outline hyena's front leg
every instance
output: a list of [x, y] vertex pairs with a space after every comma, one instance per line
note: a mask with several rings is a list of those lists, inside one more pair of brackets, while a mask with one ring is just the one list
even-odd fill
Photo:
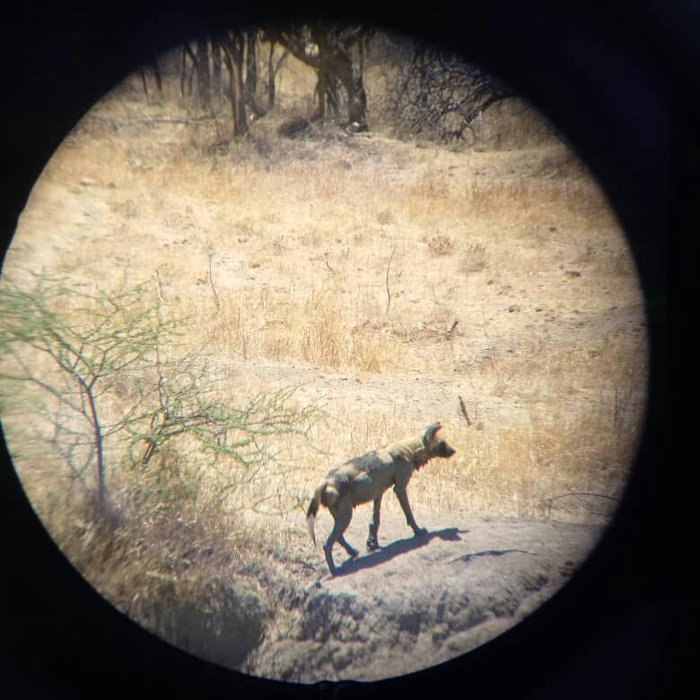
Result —
[[412, 513], [411, 508], [409, 503], [405, 486], [401, 488], [397, 486], [395, 486], [394, 490], [404, 513], [407, 523], [412, 529], [416, 536], [427, 534], [427, 529], [418, 526]]
[[373, 516], [369, 526], [369, 534], [367, 542], [367, 550], [372, 551], [379, 549], [378, 538], [378, 532], [380, 521], [380, 512], [382, 496], [381, 495], [374, 500]]

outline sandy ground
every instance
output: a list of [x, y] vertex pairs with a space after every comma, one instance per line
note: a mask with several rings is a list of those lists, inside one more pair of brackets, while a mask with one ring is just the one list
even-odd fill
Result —
[[[337, 576], [330, 577], [320, 548], [315, 551], [301, 535], [276, 559], [230, 572], [198, 606], [179, 607], [162, 601], [141, 612], [144, 625], [163, 638], [207, 660], [261, 677], [304, 683], [326, 680], [376, 680], [416, 671], [456, 657], [495, 638], [532, 613], [564, 585], [595, 544], [603, 530], [600, 526], [454, 515], [422, 515], [418, 522], [429, 530], [426, 536], [414, 537], [401, 518], [393, 514], [382, 521], [380, 536], [381, 549], [350, 560], [336, 550]], [[358, 511], [346, 535], [356, 547], [365, 541], [368, 509]]]
[[[516, 624], [560, 588], [590, 550], [601, 530], [594, 526], [515, 520], [482, 520], [455, 515], [422, 517], [421, 525], [429, 528], [429, 535], [415, 539], [397, 516], [382, 524], [383, 549], [344, 563], [337, 578], [322, 577], [289, 603], [289, 613], [275, 620], [267, 637], [246, 662], [244, 668], [257, 675], [305, 682], [326, 679], [374, 680], [415, 671], [455, 657], [482, 644]], [[363, 541], [364, 524], [357, 523], [347, 538], [358, 544]], [[325, 565], [312, 560], [316, 572]]]

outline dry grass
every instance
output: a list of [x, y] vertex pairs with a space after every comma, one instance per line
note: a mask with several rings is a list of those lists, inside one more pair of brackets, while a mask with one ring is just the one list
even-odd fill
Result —
[[[603, 500], [572, 495], [582, 491], [614, 497], [621, 493], [635, 446], [645, 399], [646, 346], [639, 288], [624, 237], [602, 193], [573, 155], [528, 111], [506, 110], [490, 115], [476, 148], [446, 149], [395, 141], [382, 135], [349, 137], [329, 131], [307, 141], [279, 137], [276, 127], [298, 109], [305, 70], [291, 60], [282, 81], [282, 108], [254, 125], [251, 137], [222, 154], [209, 148], [218, 138], [214, 129], [142, 121], [142, 114], [180, 113], [175, 103], [143, 105], [125, 87], [96, 107], [53, 158], [32, 195], [6, 263], [5, 274], [18, 276], [20, 267], [68, 273], [77, 285], [133, 285], [148, 280], [167, 313], [188, 315], [186, 334], [191, 349], [210, 353], [229, 378], [225, 389], [232, 398], [285, 386], [299, 386], [297, 401], [322, 406], [326, 416], [314, 426], [309, 442], [280, 440], [271, 445], [279, 457], [254, 479], [225, 494], [216, 473], [200, 473], [189, 462], [166, 483], [138, 483], [123, 474], [118, 490], [124, 520], [100, 530], [58, 465], [17, 454], [16, 464], [40, 514], [70, 557], [128, 608], [134, 588], [146, 592], [164, 576], [185, 576], [173, 562], [192, 560], [185, 550], [193, 543], [228, 551], [233, 558], [284, 546], [303, 525], [303, 508], [314, 483], [335, 462], [414, 432], [439, 418], [459, 453], [449, 464], [421, 471], [410, 491], [416, 509], [586, 521], [607, 519]], [[467, 427], [456, 403], [464, 395], [473, 423]], [[12, 438], [12, 417], [3, 423]], [[388, 512], [398, 506], [387, 497]]]

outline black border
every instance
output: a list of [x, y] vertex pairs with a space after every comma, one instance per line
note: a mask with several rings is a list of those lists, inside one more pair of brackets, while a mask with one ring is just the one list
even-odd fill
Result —
[[[700, 23], [690, 4], [645, 1], [605, 7], [598, 3], [501, 0], [465, 2], [438, 0], [416, 10], [399, 3], [351, 3], [353, 13], [459, 48], [506, 78], [550, 116], [585, 157], [610, 196], [627, 231], [642, 276], [652, 348], [651, 395], [644, 438], [625, 500], [604, 540], [573, 581], [535, 615], [476, 652], [432, 670], [382, 683], [300, 686], [260, 681], [200, 661], [160, 642], [118, 613], [90, 588], [56, 548], [35, 517], [12, 470], [3, 468], [0, 486], [4, 572], [0, 597], [4, 608], [0, 652], [0, 694], [4, 697], [71, 697], [160, 693], [178, 697], [270, 696], [375, 697], [392, 692], [464, 694], [487, 693], [489, 697], [584, 698], [669, 697], [690, 667], [689, 629], [683, 614], [690, 603], [681, 586], [686, 551], [690, 554], [690, 458], [671, 460], [668, 428], [668, 239], [679, 244], [680, 209], [694, 193], [698, 115], [691, 106], [700, 73]], [[280, 17], [290, 9], [271, 4], [190, 2], [148, 3], [128, 1], [106, 8], [77, 2], [37, 3], [11, 8], [2, 36], [0, 87], [3, 91], [0, 208], [3, 237], [7, 245], [34, 180], [69, 129], [108, 88], [152, 55], [213, 24]], [[679, 307], [684, 316], [697, 308], [693, 264], [686, 261]], [[313, 6], [301, 0], [293, 12], [300, 17]], [[336, 17], [348, 9], [332, 5], [329, 12]]]

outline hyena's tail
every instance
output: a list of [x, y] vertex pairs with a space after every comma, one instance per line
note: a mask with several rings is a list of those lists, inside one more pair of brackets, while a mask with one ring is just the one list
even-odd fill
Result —
[[325, 481], [316, 488], [316, 489], [307, 509], [307, 516], [306, 520], [307, 524], [307, 528], [313, 543], [316, 547], [315, 533], [314, 530], [315, 518], [316, 516], [322, 501], [323, 493], [326, 485]]

